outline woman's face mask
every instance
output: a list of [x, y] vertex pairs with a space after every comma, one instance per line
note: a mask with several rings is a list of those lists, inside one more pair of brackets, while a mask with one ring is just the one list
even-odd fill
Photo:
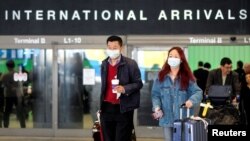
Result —
[[178, 68], [179, 67], [181, 62], [180, 58], [175, 58], [171, 57], [169, 58], [168, 59], [168, 63], [170, 66], [170, 67], [174, 68]]
[[120, 53], [120, 50], [118, 49], [113, 50], [109, 49], [107, 49], [106, 52], [108, 56], [112, 59], [114, 59], [118, 57], [119, 57]]

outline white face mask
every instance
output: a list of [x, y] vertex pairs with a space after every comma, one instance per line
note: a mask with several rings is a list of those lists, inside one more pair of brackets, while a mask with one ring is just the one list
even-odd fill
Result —
[[113, 50], [107, 49], [106, 52], [108, 56], [112, 59], [113, 59], [117, 58], [120, 54], [120, 50], [116, 49], [117, 50]]
[[180, 58], [168, 58], [168, 65], [169, 63], [170, 67], [175, 68], [179, 67], [180, 63], [181, 63]]

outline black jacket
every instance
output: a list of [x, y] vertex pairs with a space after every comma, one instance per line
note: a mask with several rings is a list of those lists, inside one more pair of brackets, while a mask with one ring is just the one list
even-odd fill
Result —
[[240, 94], [240, 101], [239, 108], [241, 115], [240, 113], [241, 117], [241, 121], [243, 124], [247, 124], [249, 128], [250, 126], [249, 124], [250, 120], [250, 88], [246, 86], [248, 85], [246, 84], [242, 86]]
[[197, 83], [197, 85], [203, 90], [203, 94], [204, 93], [206, 86], [207, 79], [209, 71], [202, 69], [204, 68], [200, 68], [196, 70], [195, 69], [193, 73], [196, 79]]
[[[220, 68], [216, 69], [210, 71], [207, 79], [206, 88], [206, 95], [208, 92], [208, 90], [211, 85], [223, 85], [222, 82], [223, 81], [222, 78], [222, 72]], [[232, 95], [234, 99], [235, 96], [240, 94], [240, 85], [238, 77], [238, 74], [236, 72], [232, 71], [231, 71], [229, 75], [228, 73], [225, 83], [225, 85], [231, 85], [233, 90], [233, 95]]]
[[[125, 94], [121, 94], [120, 99], [120, 109], [121, 113], [122, 113], [133, 110], [139, 107], [140, 105], [140, 89], [142, 88], [143, 84], [141, 78], [141, 74], [138, 66], [136, 62], [133, 60], [129, 58], [125, 57], [121, 55], [121, 59], [119, 63], [118, 64], [117, 77], [119, 80], [119, 85], [120, 85], [124, 86], [125, 90]], [[106, 86], [107, 82], [108, 66], [109, 64], [108, 59], [110, 58], [106, 58], [102, 63], [101, 68], [101, 84], [102, 82], [101, 91], [101, 111], [103, 106], [102, 102], [103, 102], [107, 87]]]

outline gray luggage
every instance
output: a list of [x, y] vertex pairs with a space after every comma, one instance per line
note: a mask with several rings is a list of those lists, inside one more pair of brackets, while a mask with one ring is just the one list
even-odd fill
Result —
[[173, 136], [173, 141], [207, 141], [207, 132], [208, 124], [211, 124], [211, 120], [198, 117], [189, 117], [190, 111], [187, 107], [187, 118], [182, 119], [183, 105], [180, 109], [180, 119], [179, 119], [174, 122], [173, 129], [174, 129]]
[[208, 94], [208, 98], [213, 105], [224, 105], [229, 102], [230, 104], [230, 99], [232, 95], [233, 90], [232, 89], [231, 85], [212, 85], [209, 87]]

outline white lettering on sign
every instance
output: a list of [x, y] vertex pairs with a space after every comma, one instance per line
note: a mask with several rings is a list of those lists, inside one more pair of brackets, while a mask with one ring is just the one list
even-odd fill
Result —
[[82, 38], [80, 37], [64, 37], [63, 39], [63, 43], [68, 44], [81, 44], [82, 42]]
[[158, 17], [158, 19], [159, 21], [164, 20], [186, 20], [201, 20], [202, 17], [205, 20], [235, 20], [239, 19], [242, 20], [246, 20], [247, 18], [247, 11], [246, 9], [242, 9], [237, 12], [239, 13], [235, 13], [231, 12], [234, 10], [228, 9], [227, 11], [223, 11], [219, 9], [218, 10], [208, 9], [201, 9], [193, 10], [187, 9], [181, 10], [174, 9], [170, 10], [160, 10]]
[[57, 11], [53, 10], [5, 10], [4, 15], [4, 20], [7, 21], [13, 20], [12, 21], [28, 20], [45, 21], [43, 20], [52, 21], [58, 20], [63, 21], [67, 21], [69, 20], [76, 21], [86, 20], [84, 21], [91, 20], [102, 20], [106, 21], [111, 20], [119, 21], [128, 20], [126, 21], [134, 20], [147, 21], [148, 19], [144, 14], [144, 10], [132, 10], [132, 9], [127, 11], [123, 10], [113, 10], [115, 11], [107, 10], [100, 10], [102, 11], [94, 10], [93, 11], [84, 9], [82, 10], [75, 10], [71, 11], [67, 10], [61, 10]]
[[222, 38], [220, 37], [209, 37], [211, 38], [207, 37], [200, 38], [199, 36], [199, 38], [191, 37], [189, 38], [190, 43], [199, 44], [212, 44], [217, 43], [218, 44], [223, 43]]
[[45, 44], [46, 43], [46, 39], [42, 37], [42, 38], [37, 37], [39, 38], [19, 38], [15, 37], [14, 39], [14, 43], [17, 44]]
[[155, 19], [159, 21], [163, 21], [172, 20], [170, 21], [178, 20], [176, 21], [182, 20], [186, 21], [201, 20], [214, 20], [218, 21], [231, 20], [229, 21], [236, 20], [248, 20], [248, 13], [247, 9], [237, 9], [239, 10], [231, 9], [222, 10], [220, 9], [171, 9], [165, 10], [167, 9], [161, 9], [153, 14], [155, 15], [154, 19], [148, 19], [147, 14], [144, 14], [148, 12], [141, 9], [127, 9], [129, 10], [120, 9], [108, 10], [110, 9], [98, 10], [94, 9], [94, 10], [85, 9], [77, 10], [48, 10], [32, 10], [28, 9], [22, 10], [16, 9], [18, 10], [11, 10], [5, 9], [4, 12], [0, 13], [0, 18], [6, 21], [19, 21], [23, 20], [30, 21], [28, 20], [43, 21], [57, 21], [55, 20], [64, 21], [85, 21], [92, 20], [96, 21], [99, 20], [108, 21], [112, 20], [117, 21], [146, 21]]

